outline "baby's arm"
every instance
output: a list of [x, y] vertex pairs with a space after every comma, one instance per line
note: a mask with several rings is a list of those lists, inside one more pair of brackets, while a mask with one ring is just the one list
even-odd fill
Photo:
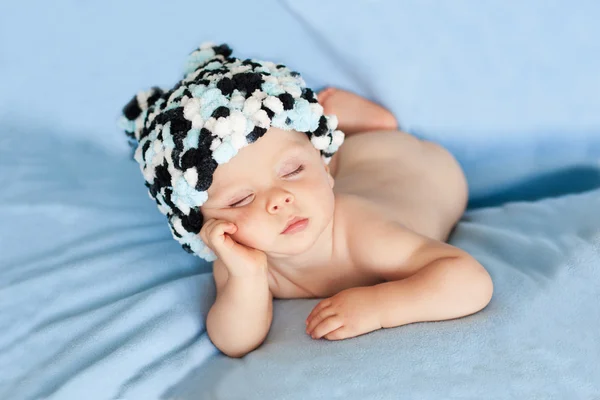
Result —
[[348, 288], [318, 303], [308, 316], [306, 332], [316, 339], [323, 337], [329, 340], [339, 340], [364, 334], [382, 328], [389, 328], [416, 322], [445, 320], [465, 316], [481, 310], [490, 302], [493, 292], [493, 284], [490, 276], [480, 263], [466, 252], [453, 246], [418, 235], [407, 230], [402, 234], [397, 229], [377, 234], [379, 240], [371, 242], [368, 249], [360, 249], [358, 252], [368, 250], [371, 254], [396, 249], [401, 260], [396, 266], [367, 263], [359, 263], [371, 275], [376, 275], [386, 281], [375, 285]]
[[226, 267], [218, 258], [214, 263], [213, 272], [217, 289], [217, 298], [210, 310], [207, 319], [207, 331], [211, 340], [217, 348], [230, 357], [241, 357], [257, 348], [265, 339], [271, 326], [272, 318], [273, 298], [269, 288], [267, 273], [250, 276], [239, 276], [229, 275]]
[[477, 260], [465, 251], [449, 244], [420, 235], [408, 229], [389, 229], [376, 235], [382, 239], [372, 242], [371, 252], [386, 251], [401, 242], [404, 246], [404, 251], [397, 265], [380, 266], [370, 264], [369, 271], [388, 281], [372, 287], [377, 291], [378, 311], [382, 327], [387, 328], [415, 322], [447, 320], [462, 317], [480, 311], [490, 302], [493, 292], [493, 283], [488, 272]]

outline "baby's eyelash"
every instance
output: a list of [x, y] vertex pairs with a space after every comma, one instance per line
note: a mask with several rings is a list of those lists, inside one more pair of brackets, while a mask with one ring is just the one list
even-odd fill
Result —
[[[296, 175], [302, 171], [304, 170], [304, 165], [300, 165], [297, 170], [294, 171], [284, 176], [286, 176], [287, 177]], [[230, 205], [230, 207], [233, 207], [239, 204], [249, 197], [251, 196], [246, 196], [246, 197], [242, 199], [237, 202]]]
[[287, 176], [293, 176], [299, 173], [303, 170], [304, 170], [304, 165], [300, 165], [298, 168], [298, 169], [291, 173], [286, 175]]
[[237, 202], [230, 205], [230, 207], [233, 207], [239, 204], [245, 200], [245, 199], [249, 197], [250, 196], [246, 196], [246, 197], [242, 199]]

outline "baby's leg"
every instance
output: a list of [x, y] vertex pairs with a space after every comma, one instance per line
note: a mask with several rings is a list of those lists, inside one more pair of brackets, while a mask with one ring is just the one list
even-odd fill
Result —
[[333, 114], [337, 116], [339, 124], [337, 127], [347, 135], [359, 132], [388, 129], [397, 130], [398, 126], [396, 119], [392, 113], [381, 106], [355, 94], [339, 89], [328, 87], [317, 94], [319, 103], [323, 106], [325, 114]]

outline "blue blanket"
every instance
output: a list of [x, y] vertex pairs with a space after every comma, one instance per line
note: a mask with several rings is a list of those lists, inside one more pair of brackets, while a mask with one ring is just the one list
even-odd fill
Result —
[[[4, 131], [3, 144], [14, 151], [2, 153], [5, 190], [0, 195], [0, 235], [2, 242], [0, 285], [0, 371], [0, 399], [68, 399], [151, 398], [169, 394], [174, 398], [253, 399], [276, 398], [298, 399], [365, 398], [442, 398], [449, 393], [462, 398], [482, 398], [492, 391], [502, 398], [591, 398], [599, 392], [600, 311], [600, 189], [533, 202], [519, 202], [468, 211], [456, 228], [449, 242], [468, 251], [488, 269], [496, 285], [493, 299], [484, 311], [458, 320], [415, 324], [378, 331], [352, 339], [335, 342], [311, 340], [304, 332], [304, 319], [319, 300], [275, 300], [273, 326], [264, 345], [241, 360], [229, 358], [218, 352], [207, 337], [204, 320], [216, 294], [209, 266], [181, 250], [140, 182], [137, 164], [125, 158], [107, 154], [84, 142], [60, 139], [45, 132], [34, 141], [29, 132]], [[47, 151], [55, 145], [62, 153]]]
[[217, 354], [187, 376], [183, 384], [169, 392], [191, 399], [196, 392], [212, 399], [334, 399], [444, 399], [451, 398], [594, 399], [600, 394], [600, 337], [600, 193], [600, 189], [588, 193], [529, 203], [525, 202], [468, 212], [457, 227], [450, 242], [468, 251], [488, 269], [495, 284], [495, 293], [489, 305], [478, 314], [451, 321], [420, 323], [382, 330], [344, 341], [314, 341], [305, 334], [303, 319], [320, 300], [281, 300], [275, 304], [273, 327], [261, 350], [246, 356], [242, 362]]
[[[362, 2], [272, 1], [239, 3], [224, 12], [220, 3], [110, 2], [95, 5], [63, 0], [50, 3], [31, 1], [0, 4], [0, 35], [3, 48], [0, 74], [0, 399], [13, 399], [281, 399], [594, 398], [600, 396], [600, 337], [600, 162], [600, 91], [598, 46], [600, 7], [590, 0], [575, 8], [566, 3], [549, 6], [541, 0], [521, 4], [500, 2], [462, 3], [369, 1]], [[204, 40], [229, 42], [238, 55], [280, 60], [302, 72], [311, 87], [332, 85], [355, 91], [392, 109], [406, 130], [447, 146], [462, 164], [469, 180], [471, 204], [449, 242], [468, 251], [488, 269], [496, 285], [493, 300], [482, 312], [457, 320], [406, 325], [338, 342], [314, 341], [304, 334], [304, 320], [318, 300], [275, 300], [273, 325], [265, 344], [241, 360], [227, 358], [213, 346], [205, 331], [205, 317], [216, 296], [210, 265], [184, 252], [171, 235], [165, 219], [147, 195], [138, 165], [129, 159], [127, 140], [115, 124], [121, 108], [137, 90], [154, 85], [171, 86], [179, 77], [186, 54]]]

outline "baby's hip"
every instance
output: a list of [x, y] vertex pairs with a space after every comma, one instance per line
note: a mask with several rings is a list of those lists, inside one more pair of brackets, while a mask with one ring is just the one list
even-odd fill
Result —
[[452, 220], [459, 219], [466, 208], [468, 197], [468, 183], [463, 170], [456, 158], [444, 147], [434, 142], [419, 140], [420, 150], [412, 154], [420, 154], [416, 157], [407, 156], [404, 160], [400, 158], [396, 159], [396, 167], [400, 170], [406, 170], [398, 174], [396, 183], [400, 186], [398, 196], [408, 200], [411, 205], [422, 208], [432, 208], [442, 213], [442, 218]]

